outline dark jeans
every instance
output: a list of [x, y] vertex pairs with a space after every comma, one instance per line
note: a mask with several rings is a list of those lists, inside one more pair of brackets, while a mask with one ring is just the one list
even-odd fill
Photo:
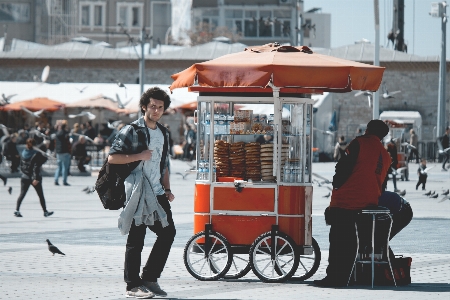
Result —
[[421, 183], [422, 185], [422, 189], [425, 190], [425, 187], [427, 179], [427, 175], [424, 175], [420, 174], [419, 177], [419, 179], [416, 185], [416, 191]]
[[79, 171], [83, 172], [87, 171], [86, 170], [84, 166], [84, 165], [88, 164], [91, 160], [91, 156], [77, 156], [75, 157], [78, 162], [77, 166], [79, 170]]
[[15, 156], [7, 156], [6, 159], [10, 161], [11, 161], [11, 167], [10, 165], [11, 172], [17, 172], [20, 164], [20, 158]]
[[[148, 226], [144, 225], [136, 226], [133, 220], [127, 241], [125, 256], [124, 279], [127, 284], [127, 291], [142, 284], [142, 280], [154, 282], [160, 277], [166, 263], [176, 232], [172, 216], [171, 207], [166, 195], [156, 196], [160, 204], [166, 212], [169, 225], [163, 228], [160, 222], [157, 220], [153, 226]], [[146, 264], [143, 269], [142, 274], [142, 279], [139, 276], [141, 261], [141, 253], [144, 245], [144, 241], [147, 227], [157, 235], [157, 238], [154, 244]]]
[[446, 153], [442, 154], [446, 157], [443, 158], [443, 161], [442, 168], [445, 169], [445, 166], [448, 161], [449, 161], [450, 155], [450, 154]]
[[327, 224], [331, 225], [329, 236], [329, 241], [330, 245], [329, 250], [329, 256], [328, 260], [329, 264], [326, 270], [327, 278], [338, 284], [346, 284], [349, 278], [356, 255], [357, 242], [355, 226], [356, 215], [358, 211], [349, 210], [338, 208], [331, 208], [325, 213], [325, 217]]
[[[29, 188], [32, 183], [32, 180], [30, 179], [21, 178], [21, 192], [17, 201], [16, 207], [16, 211], [19, 211], [22, 202]], [[39, 198], [41, 206], [44, 212], [46, 211], [46, 205], [44, 196], [43, 192], [42, 183], [40, 180], [39, 183], [35, 186], [33, 186]]]
[[413, 159], [413, 155], [415, 156], [416, 162], [417, 163], [419, 163], [419, 157], [418, 150], [416, 149], [411, 149], [410, 152], [409, 156], [408, 161], [412, 161]]

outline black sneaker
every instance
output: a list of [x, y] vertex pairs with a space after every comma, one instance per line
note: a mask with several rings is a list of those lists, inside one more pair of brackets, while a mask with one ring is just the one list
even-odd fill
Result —
[[167, 295], [167, 293], [165, 291], [161, 289], [158, 283], [159, 282], [155, 282], [143, 281], [143, 284], [145, 287], [156, 295], [162, 297], [166, 297]]
[[44, 213], [44, 217], [48, 217], [52, 215], [53, 215], [54, 212], [45, 211]]
[[70, 186], [70, 184], [66, 182], [62, 184], [65, 186]]
[[19, 211], [15, 211], [14, 214], [15, 217], [23, 217]]
[[4, 186], [6, 186], [7, 182], [7, 177], [2, 177], [3, 183], [4, 181]]
[[154, 293], [150, 291], [144, 286], [140, 286], [130, 289], [132, 290], [126, 291], [126, 297], [128, 298], [147, 299], [153, 298], [155, 295]]
[[59, 186], [59, 184], [56, 180], [54, 183], [54, 185]]

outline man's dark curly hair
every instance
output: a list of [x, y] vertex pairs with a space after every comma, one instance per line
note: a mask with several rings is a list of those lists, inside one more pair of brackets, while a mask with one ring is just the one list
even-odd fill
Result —
[[150, 101], [150, 97], [157, 100], [164, 101], [164, 110], [165, 110], [170, 106], [171, 102], [169, 95], [163, 90], [158, 87], [153, 87], [144, 92], [140, 99], [139, 104], [140, 109], [142, 114], [145, 114], [145, 112], [142, 108], [144, 105], [146, 108]]

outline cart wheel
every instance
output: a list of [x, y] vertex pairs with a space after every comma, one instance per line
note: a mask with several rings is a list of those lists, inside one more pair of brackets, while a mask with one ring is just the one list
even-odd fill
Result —
[[318, 269], [320, 264], [321, 258], [321, 252], [318, 244], [314, 238], [312, 238], [312, 254], [299, 254], [299, 265], [297, 270], [292, 277], [291, 280], [295, 280], [302, 281], [307, 279], [314, 275]]
[[281, 232], [277, 232], [275, 235], [274, 252], [274, 256], [272, 259], [271, 250], [272, 241], [271, 232], [266, 232], [257, 238], [252, 245], [250, 249], [250, 264], [253, 271], [259, 279], [265, 282], [281, 282], [289, 279], [294, 274], [297, 269], [299, 261], [299, 258], [297, 246], [293, 240], [287, 235]]
[[233, 254], [232, 262], [229, 270], [224, 276], [224, 278], [229, 279], [236, 279], [240, 278], [244, 276], [249, 272], [251, 268], [249, 260], [249, 255], [247, 254]]
[[209, 238], [210, 250], [205, 254], [205, 232], [199, 232], [190, 239], [186, 245], [183, 256], [185, 265], [188, 271], [191, 275], [199, 280], [208, 281], [216, 280], [222, 277], [229, 270], [232, 260], [232, 255], [228, 241], [220, 234], [216, 232], [209, 232]]

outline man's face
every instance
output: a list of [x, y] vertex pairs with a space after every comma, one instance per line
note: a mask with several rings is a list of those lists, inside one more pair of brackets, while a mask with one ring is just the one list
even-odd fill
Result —
[[152, 98], [150, 98], [150, 101], [147, 107], [142, 107], [145, 112], [144, 116], [145, 120], [156, 122], [160, 119], [164, 112], [164, 101]]

